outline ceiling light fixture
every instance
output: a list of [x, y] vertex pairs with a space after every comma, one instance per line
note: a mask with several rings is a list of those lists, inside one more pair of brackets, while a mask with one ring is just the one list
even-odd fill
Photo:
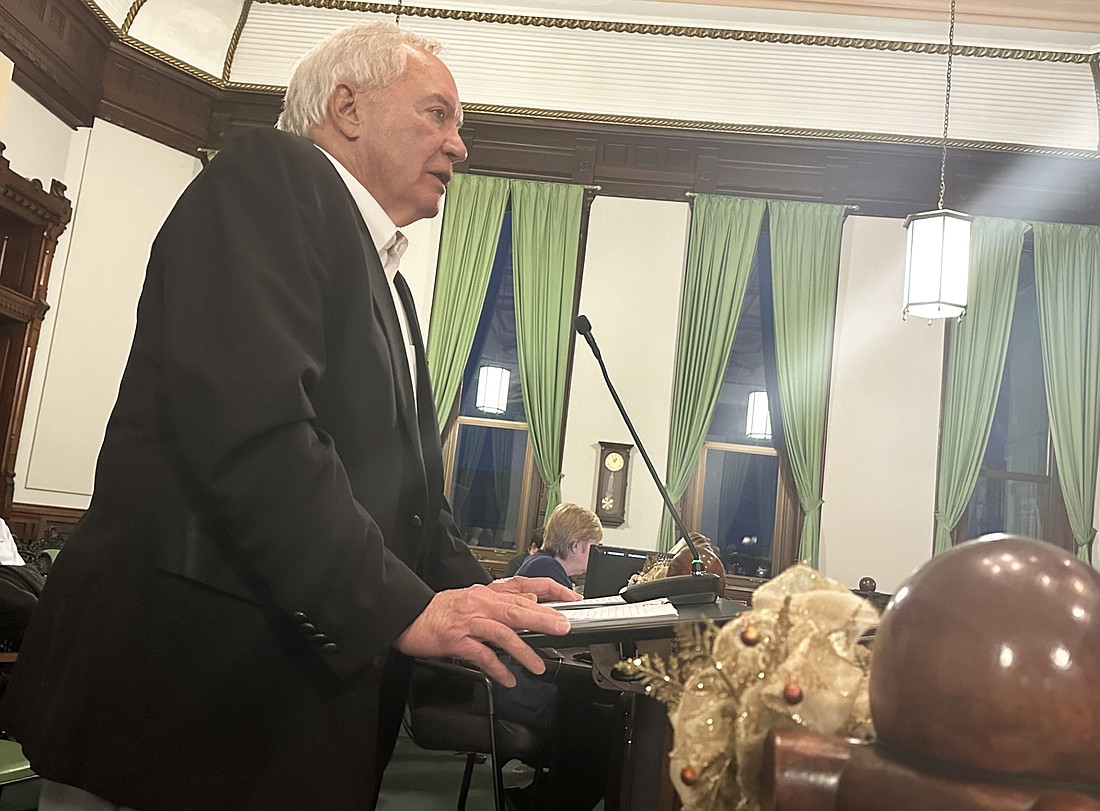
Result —
[[966, 311], [969, 267], [971, 216], [944, 208], [947, 150], [954, 44], [956, 0], [951, 0], [950, 19], [938, 208], [934, 211], [912, 214], [906, 219], [907, 241], [903, 318], [909, 314], [929, 319], [961, 317]]

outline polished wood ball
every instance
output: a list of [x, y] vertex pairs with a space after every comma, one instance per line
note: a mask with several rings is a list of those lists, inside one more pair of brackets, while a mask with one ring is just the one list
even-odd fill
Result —
[[681, 769], [680, 776], [681, 781], [686, 785], [691, 786], [697, 782], [698, 778], [698, 773], [694, 766], [688, 764]]
[[[719, 597], [724, 596], [725, 590], [725, 572], [723, 564], [719, 556], [712, 548], [709, 541], [704, 536], [692, 532], [692, 540], [697, 548], [706, 572], [716, 574], [720, 576], [719, 590]], [[675, 554], [669, 564], [667, 575], [670, 576], [690, 574], [693, 558], [689, 550], [685, 548]]]
[[925, 563], [898, 589], [876, 633], [869, 685], [870, 706], [878, 740], [909, 758], [935, 760], [957, 768], [1089, 785], [1100, 793], [1100, 649], [1100, 571], [1049, 542], [997, 534], [956, 546]]
[[746, 645], [751, 647], [757, 645], [761, 640], [761, 634], [758, 628], [750, 625], [745, 627], [740, 634], [741, 641]]

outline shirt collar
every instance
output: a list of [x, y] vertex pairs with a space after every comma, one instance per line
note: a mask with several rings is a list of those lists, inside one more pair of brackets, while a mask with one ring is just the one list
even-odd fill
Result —
[[391, 283], [398, 269], [400, 260], [408, 245], [408, 241], [368, 190], [334, 156], [315, 144], [317, 148], [330, 160], [348, 189], [368, 229], [388, 279]]

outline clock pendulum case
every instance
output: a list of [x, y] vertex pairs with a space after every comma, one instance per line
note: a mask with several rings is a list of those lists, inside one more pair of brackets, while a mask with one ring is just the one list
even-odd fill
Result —
[[617, 526], [625, 521], [625, 502], [629, 465], [629, 456], [632, 446], [618, 443], [600, 442], [600, 448], [597, 475], [596, 508], [595, 512], [604, 525]]

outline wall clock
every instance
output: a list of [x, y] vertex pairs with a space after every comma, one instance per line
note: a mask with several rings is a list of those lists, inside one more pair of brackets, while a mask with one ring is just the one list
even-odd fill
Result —
[[617, 443], [601, 442], [598, 460], [597, 484], [595, 512], [604, 526], [618, 526], [625, 521], [625, 503], [629, 466], [629, 455], [633, 445]]

